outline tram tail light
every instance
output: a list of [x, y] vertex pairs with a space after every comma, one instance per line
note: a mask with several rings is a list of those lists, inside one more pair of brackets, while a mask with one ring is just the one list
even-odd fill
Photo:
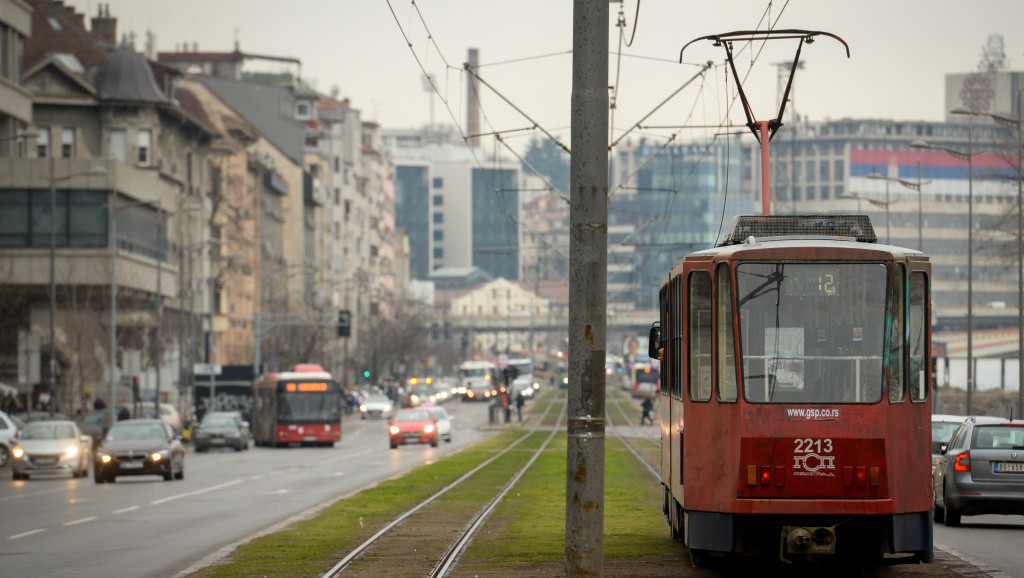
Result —
[[863, 466], [857, 466], [855, 474], [856, 476], [856, 485], [859, 487], [863, 487], [867, 485], [867, 468]]
[[969, 452], [965, 452], [960, 454], [955, 458], [954, 463], [954, 471], [965, 472], [971, 470]]
[[873, 466], [869, 468], [868, 475], [868, 480], [869, 486], [874, 487], [878, 487], [880, 483], [880, 468], [877, 466]]
[[757, 465], [747, 465], [747, 484], [750, 486], [757, 486]]
[[771, 466], [766, 466], [764, 465], [760, 467], [760, 482], [762, 486], [769, 486], [771, 483]]
[[785, 478], [785, 467], [777, 465], [775, 468], [774, 477], [775, 487], [783, 487]]

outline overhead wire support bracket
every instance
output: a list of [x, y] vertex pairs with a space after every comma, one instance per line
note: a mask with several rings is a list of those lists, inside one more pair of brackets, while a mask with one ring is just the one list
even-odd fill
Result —
[[486, 81], [474, 71], [471, 64], [466, 61], [463, 65], [466, 72], [486, 86], [490, 89], [500, 98], [530, 122], [558, 146], [567, 152], [571, 150], [557, 138], [544, 128], [532, 118], [518, 107], [502, 94], [493, 86]]
[[[770, 215], [769, 162], [769, 143], [783, 123], [782, 119], [800, 57], [803, 44], [813, 43], [817, 35], [826, 36], [841, 42], [849, 59], [850, 53], [848, 44], [837, 35], [826, 32], [795, 29], [783, 29], [781, 30], [755, 30], [737, 31], [700, 37], [685, 44], [680, 51], [680, 63], [687, 47], [699, 41], [710, 40], [714, 42], [714, 46], [724, 46], [726, 53], [726, 59], [735, 81], [743, 107], [748, 127], [761, 145], [762, 167], [762, 214]], [[733, 59], [732, 43], [737, 40], [750, 41], [784, 40], [785, 39], [799, 39], [795, 57], [790, 68], [790, 73], [777, 116], [773, 119], [765, 121], [758, 121], [755, 116], [745, 93]]]

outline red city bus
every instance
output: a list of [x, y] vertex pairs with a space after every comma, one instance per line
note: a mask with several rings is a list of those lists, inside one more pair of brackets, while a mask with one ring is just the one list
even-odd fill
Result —
[[332, 446], [341, 440], [341, 390], [337, 381], [317, 364], [297, 364], [291, 371], [261, 375], [254, 383], [253, 393], [252, 430], [256, 446], [271, 446], [301, 444]]
[[662, 359], [661, 423], [664, 508], [673, 536], [683, 540], [697, 561], [711, 553], [778, 556], [787, 562], [832, 559], [894, 563], [932, 560], [930, 464], [930, 261], [919, 251], [878, 244], [869, 220], [863, 215], [738, 216], [727, 239], [717, 247], [687, 255], [664, 276], [660, 292], [660, 322], [651, 329], [651, 356]]

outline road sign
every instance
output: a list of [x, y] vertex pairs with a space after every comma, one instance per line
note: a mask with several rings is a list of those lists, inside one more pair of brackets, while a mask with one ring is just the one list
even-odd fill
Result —
[[222, 375], [222, 365], [218, 364], [200, 363], [196, 363], [194, 366], [193, 371], [195, 375]]

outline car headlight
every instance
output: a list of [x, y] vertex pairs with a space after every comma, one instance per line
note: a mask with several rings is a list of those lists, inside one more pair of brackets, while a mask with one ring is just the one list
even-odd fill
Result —
[[99, 459], [101, 463], [105, 464], [109, 463], [112, 459], [111, 455], [107, 454], [99, 454]]
[[432, 424], [426, 424], [422, 430], [426, 433], [430, 433], [434, 431], [436, 427]]
[[78, 455], [79, 451], [79, 447], [75, 445], [71, 445], [66, 447], [64, 453], [65, 457], [72, 458]]
[[24, 451], [20, 446], [15, 446], [12, 450], [12, 454], [14, 458], [18, 458], [19, 459], [23, 457], [25, 452]]
[[153, 453], [149, 456], [153, 462], [158, 462], [165, 458], [169, 457], [169, 452], [166, 450], [161, 450]]
[[359, 408], [360, 412], [361, 412], [365, 413], [367, 410], [367, 408], [365, 404], [364, 405], [360, 405]]
[[419, 402], [419, 397], [416, 395], [414, 394], [410, 396], [410, 401], [415, 404]]
[[391, 434], [396, 435], [400, 433], [400, 430], [398, 426], [390, 426], [389, 430]]

